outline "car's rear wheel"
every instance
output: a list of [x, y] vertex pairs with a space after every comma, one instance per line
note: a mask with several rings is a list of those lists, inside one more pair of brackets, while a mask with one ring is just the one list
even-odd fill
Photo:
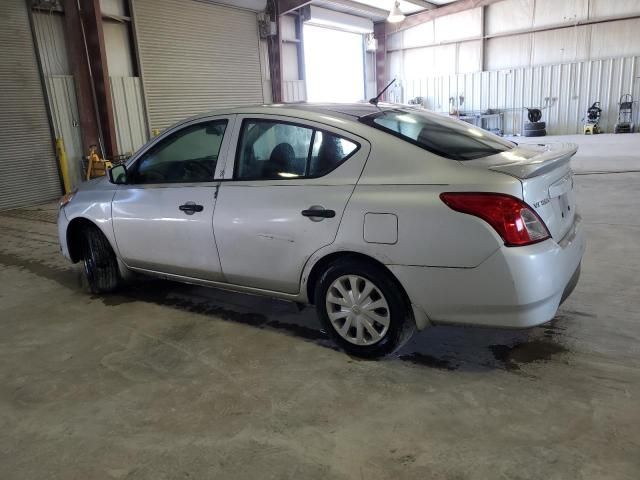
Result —
[[83, 229], [81, 241], [83, 274], [87, 284], [87, 288], [93, 293], [106, 293], [111, 292], [117, 289], [121, 282], [116, 256], [108, 241], [102, 232], [96, 226], [90, 226]]
[[415, 324], [409, 314], [409, 309], [401, 289], [387, 271], [378, 266], [357, 260], [343, 260], [330, 265], [320, 279], [316, 287], [315, 302], [321, 322], [339, 346], [349, 353], [360, 357], [376, 357], [386, 355], [398, 349], [408, 340], [415, 329]]

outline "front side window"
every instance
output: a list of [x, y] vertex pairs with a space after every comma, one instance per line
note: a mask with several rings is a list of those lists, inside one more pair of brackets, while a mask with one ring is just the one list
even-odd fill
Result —
[[235, 167], [234, 178], [240, 180], [266, 180], [319, 177], [330, 172], [357, 150], [358, 144], [331, 133], [305, 126], [270, 120], [245, 120], [243, 123]]
[[482, 129], [435, 114], [427, 114], [414, 109], [395, 109], [381, 112], [359, 119], [364, 123], [397, 136], [424, 149], [443, 157], [460, 161], [478, 159], [510, 150], [514, 147], [514, 144], [503, 139]]
[[170, 135], [148, 150], [136, 163], [131, 170], [131, 183], [138, 184], [207, 182], [213, 181], [219, 153], [226, 128], [227, 120], [217, 120], [188, 126]]

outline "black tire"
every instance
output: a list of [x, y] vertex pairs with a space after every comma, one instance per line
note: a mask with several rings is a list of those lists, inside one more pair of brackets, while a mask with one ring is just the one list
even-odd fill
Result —
[[81, 241], [82, 253], [81, 263], [83, 268], [84, 278], [91, 293], [107, 293], [115, 291], [119, 286], [121, 282], [116, 256], [108, 241], [102, 232], [96, 226], [84, 228]]
[[[373, 358], [391, 354], [405, 344], [415, 331], [415, 322], [410, 313], [410, 308], [401, 288], [389, 273], [379, 266], [356, 259], [350, 258], [338, 261], [330, 265], [316, 284], [314, 295], [315, 303], [319, 318], [324, 328], [341, 348], [351, 355], [366, 358]], [[387, 302], [389, 308], [388, 317], [388, 328], [380, 340], [375, 343], [367, 345], [356, 345], [342, 337], [331, 322], [327, 308], [327, 293], [336, 280], [348, 275], [355, 275], [371, 282]], [[382, 324], [378, 327], [383, 330]], [[376, 322], [368, 322], [373, 325]]]
[[532, 122], [526, 122], [524, 125], [524, 130], [527, 131], [544, 130], [546, 127], [546, 122], [542, 121], [538, 121], [540, 122], [530, 123]]
[[530, 122], [534, 123], [540, 121], [542, 114], [541, 110], [539, 109], [533, 108], [529, 109], [528, 107], [528, 114], [527, 116]]
[[524, 132], [524, 136], [527, 137], [539, 137], [546, 136], [546, 130], [525, 130]]

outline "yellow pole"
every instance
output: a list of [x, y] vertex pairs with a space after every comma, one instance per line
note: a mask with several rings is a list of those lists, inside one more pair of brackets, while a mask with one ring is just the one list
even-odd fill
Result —
[[66, 153], [64, 146], [63, 138], [56, 138], [56, 151], [59, 163], [63, 181], [65, 193], [66, 194], [71, 192], [71, 185], [69, 177], [67, 160]]

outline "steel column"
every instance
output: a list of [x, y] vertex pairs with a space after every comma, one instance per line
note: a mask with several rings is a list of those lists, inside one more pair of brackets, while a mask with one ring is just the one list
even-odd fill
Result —
[[97, 123], [97, 113], [94, 107], [88, 65], [80, 25], [80, 18], [76, 0], [63, 0], [65, 38], [75, 86], [78, 109], [80, 128], [83, 149], [88, 152], [89, 145], [99, 145], [99, 131]]
[[86, 54], [89, 60], [90, 75], [93, 80], [95, 93], [95, 105], [98, 111], [99, 124], [98, 126], [102, 133], [104, 154], [108, 158], [112, 158], [118, 154], [117, 147], [117, 140], [109, 78], [104, 38], [102, 18], [99, 0], [76, 0], [80, 8], [79, 16], [82, 23], [81, 28], [86, 40]]
[[378, 92], [388, 83], [386, 59], [387, 59], [386, 38], [386, 22], [382, 22], [374, 24], [374, 37], [377, 42], [375, 57], [376, 87], [376, 92]]

